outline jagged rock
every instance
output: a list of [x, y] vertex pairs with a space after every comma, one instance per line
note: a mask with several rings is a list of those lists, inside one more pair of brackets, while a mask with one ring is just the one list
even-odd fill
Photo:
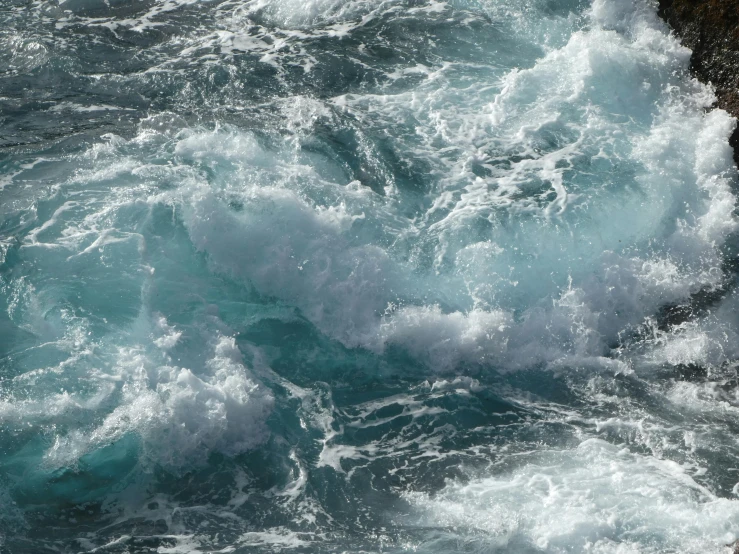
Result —
[[[696, 76], [704, 82], [710, 82], [715, 86], [718, 99], [718, 106], [739, 117], [739, 0], [659, 0], [660, 15], [670, 24], [686, 46], [692, 49], [691, 68]], [[739, 129], [731, 137], [731, 143], [735, 152], [735, 160], [739, 163]]]

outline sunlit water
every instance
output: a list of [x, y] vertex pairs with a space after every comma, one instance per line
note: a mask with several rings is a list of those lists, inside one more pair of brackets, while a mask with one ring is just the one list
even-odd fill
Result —
[[736, 124], [724, 111], [710, 111], [714, 93], [688, 75], [688, 56], [646, 0], [213, 0], [74, 0], [34, 3], [4, 0], [0, 6], [0, 532], [8, 553], [473, 552], [720, 553], [739, 536], [739, 430], [736, 172], [727, 138]]

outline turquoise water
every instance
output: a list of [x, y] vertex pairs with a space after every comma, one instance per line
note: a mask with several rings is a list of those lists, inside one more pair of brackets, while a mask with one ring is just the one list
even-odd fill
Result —
[[0, 546], [10, 553], [403, 552], [724, 552], [739, 535], [739, 433], [736, 172], [728, 139], [736, 122], [723, 111], [710, 111], [714, 93], [688, 75], [689, 57], [646, 0], [385, 0], [213, 0], [13, 2], [0, 2]]

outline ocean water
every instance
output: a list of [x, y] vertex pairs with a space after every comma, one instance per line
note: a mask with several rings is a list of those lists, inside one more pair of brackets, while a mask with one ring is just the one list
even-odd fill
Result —
[[713, 91], [689, 76], [689, 52], [673, 37], [649, 0], [1, 0], [0, 5], [0, 551], [14, 553], [232, 553], [287, 552], [723, 553], [739, 536], [739, 220], [736, 213], [737, 176], [728, 139], [737, 122], [713, 106]]

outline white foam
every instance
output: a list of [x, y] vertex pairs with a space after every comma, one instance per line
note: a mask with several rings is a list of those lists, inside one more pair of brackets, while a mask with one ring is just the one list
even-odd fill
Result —
[[49, 50], [43, 42], [43, 37], [30, 36], [26, 33], [15, 31], [11, 28], [0, 32], [0, 45], [2, 49], [0, 56], [0, 68], [14, 75], [21, 75], [29, 72], [45, 64], [50, 58]]
[[264, 547], [284, 549], [291, 549], [309, 546], [313, 542], [310, 536], [304, 533], [297, 533], [288, 529], [282, 528], [275, 528], [263, 531], [244, 533], [238, 540], [239, 545], [246, 547]]
[[[193, 241], [218, 268], [249, 281], [261, 292], [295, 304], [318, 328], [347, 345], [382, 351], [388, 344], [399, 344], [438, 369], [449, 369], [465, 361], [495, 359], [511, 348], [510, 335], [529, 342], [544, 328], [564, 346], [585, 334], [593, 338], [581, 350], [566, 349], [558, 355], [600, 355], [626, 326], [638, 323], [664, 303], [683, 300], [700, 287], [715, 287], [722, 281], [720, 244], [736, 227], [730, 183], [733, 173], [725, 142], [734, 122], [722, 111], [703, 117], [703, 89], [699, 88], [654, 114], [654, 123], [636, 138], [632, 161], [647, 170], [629, 188], [610, 191], [601, 182], [575, 194], [566, 192], [559, 163], [581, 155], [588, 141], [596, 141], [602, 129], [589, 117], [594, 134], [541, 159], [521, 162], [511, 175], [523, 172], [501, 190], [512, 197], [529, 178], [553, 182], [554, 202], [540, 206], [489, 195], [489, 189], [513, 179], [509, 174], [486, 183], [477, 178], [465, 189], [456, 205], [434, 203], [424, 220], [404, 220], [400, 213], [402, 197], [355, 196], [352, 187], [340, 189], [340, 173], [331, 171], [327, 181], [309, 168], [306, 176], [296, 177], [304, 162], [266, 151], [251, 138], [226, 132], [210, 143], [217, 135], [193, 134], [178, 143], [178, 152], [199, 159], [210, 154], [246, 162], [250, 170], [241, 183], [231, 182], [226, 190], [245, 201], [245, 211], [236, 215], [221, 204], [216, 193], [198, 183], [187, 191], [193, 201], [186, 209], [186, 221]], [[352, 239], [356, 222], [369, 216], [393, 223], [386, 231], [411, 239], [427, 233], [434, 245], [436, 275], [412, 276], [415, 264], [398, 261], [373, 244]], [[623, 56], [635, 49], [645, 72], [650, 55], [611, 32], [592, 31], [593, 36], [578, 35], [568, 47], [572, 50], [550, 55], [556, 71], [586, 48], [618, 48]], [[503, 212], [513, 209], [522, 219], [521, 230], [511, 234], [495, 224], [497, 205]], [[494, 222], [489, 240], [470, 239], [469, 227], [476, 217]], [[545, 342], [537, 355], [529, 345], [519, 345], [528, 351], [520, 366], [551, 358]], [[507, 333], [513, 310], [525, 310], [524, 323]], [[412, 302], [422, 290], [425, 306], [403, 306], [403, 302]], [[439, 356], [425, 355], [438, 347], [448, 352]], [[695, 153], [716, 152], [710, 162]], [[692, 128], [692, 133], [675, 133], [676, 126]], [[437, 222], [433, 213], [443, 209], [447, 215]], [[527, 218], [525, 210], [538, 210], [539, 217]], [[515, 351], [505, 362], [517, 365]], [[457, 309], [441, 310], [441, 303], [449, 303]], [[325, 207], [327, 193], [335, 204]], [[540, 110], [553, 111], [549, 101]], [[560, 295], [551, 307], [543, 304]], [[593, 68], [587, 64], [579, 79]], [[616, 208], [618, 217], [605, 215]], [[583, 224], [576, 222], [590, 211]], [[490, 203], [496, 197], [506, 202]]]
[[[221, 336], [214, 340], [213, 354], [196, 374], [190, 369], [167, 364], [166, 354], [159, 359], [143, 346], [120, 347], [115, 367], [111, 368], [123, 383], [120, 403], [92, 430], [71, 430], [67, 435], [57, 435], [55, 443], [45, 454], [45, 466], [54, 468], [74, 466], [82, 456], [131, 434], [141, 438], [142, 448], [140, 463], [153, 464], [176, 472], [205, 462], [210, 453], [215, 451], [232, 456], [242, 453], [263, 442], [267, 435], [265, 420], [272, 409], [273, 396], [255, 381], [249, 370], [244, 366], [241, 354], [233, 338]], [[165, 352], [175, 345], [181, 335], [160, 316], [156, 317], [152, 343]]]
[[53, 112], [62, 112], [67, 110], [80, 113], [104, 111], [135, 111], [131, 108], [124, 108], [106, 104], [94, 105], [83, 105], [71, 102], [59, 102], [47, 110]]
[[636, 455], [597, 439], [588, 439], [571, 451], [547, 452], [530, 455], [528, 463], [512, 473], [474, 480], [467, 484], [451, 483], [434, 496], [418, 493], [408, 493], [406, 498], [415, 506], [422, 525], [438, 526], [454, 537], [478, 548], [500, 548], [510, 552], [527, 551], [532, 548], [553, 552], [599, 552], [606, 553], [679, 551], [689, 553], [725, 552], [725, 546], [737, 538], [736, 527], [739, 522], [739, 501], [717, 497], [694, 481], [686, 470], [674, 462]]

